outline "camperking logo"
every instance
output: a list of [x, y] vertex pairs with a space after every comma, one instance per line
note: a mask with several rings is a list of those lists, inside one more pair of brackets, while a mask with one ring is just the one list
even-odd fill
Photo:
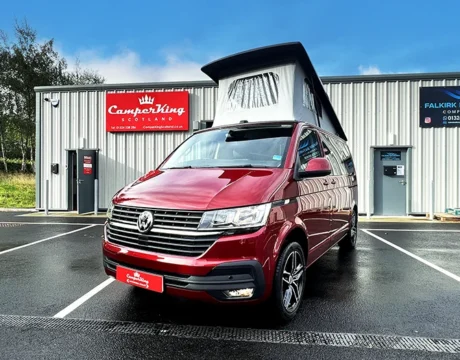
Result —
[[147, 289], [149, 288], [149, 281], [146, 279], [145, 279], [136, 271], [133, 276], [129, 274], [126, 274], [126, 282], [129, 284], [140, 286]]
[[189, 128], [189, 91], [151, 91], [149, 92], [112, 92], [106, 94], [106, 130], [111, 132], [132, 131], [187, 131]]
[[139, 98], [139, 103], [140, 105], [149, 104], [149, 105], [153, 104], [154, 100], [154, 98], [147, 96], [149, 95], [144, 95], [146, 96]]
[[[185, 107], [172, 107], [167, 104], [156, 104], [153, 106], [147, 107], [123, 108], [119, 109], [118, 105], [111, 105], [108, 109], [108, 114], [121, 115], [132, 115], [134, 118], [140, 115], [155, 114], [176, 114], [180, 116], [185, 113]], [[138, 98], [140, 105], [153, 105], [155, 99], [146, 95], [144, 97]], [[170, 116], [169, 118], [170, 122], [172, 119]]]

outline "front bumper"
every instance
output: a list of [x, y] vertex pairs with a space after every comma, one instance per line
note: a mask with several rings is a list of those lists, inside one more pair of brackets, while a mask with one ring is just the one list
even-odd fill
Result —
[[[123, 263], [111, 258], [104, 256], [103, 260], [105, 270], [108, 275], [115, 276], [117, 265], [144, 272], [163, 276], [166, 291], [171, 290], [175, 293], [185, 297], [199, 298], [196, 293], [192, 296], [187, 295], [191, 292], [205, 293], [215, 300], [220, 301], [229, 301], [244, 300], [246, 301], [257, 300], [263, 297], [265, 289], [264, 273], [261, 264], [255, 260], [245, 260], [219, 264], [212, 269], [207, 275], [201, 276], [193, 276], [161, 272], [131, 264]], [[225, 292], [229, 290], [249, 289], [254, 291], [252, 296], [248, 298], [229, 297]]]

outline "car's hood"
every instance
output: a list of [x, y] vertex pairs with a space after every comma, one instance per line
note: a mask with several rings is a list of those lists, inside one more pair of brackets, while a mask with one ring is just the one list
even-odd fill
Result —
[[273, 196], [288, 176], [288, 171], [284, 169], [221, 169], [217, 168], [207, 169], [171, 169], [163, 171], [152, 171], [132, 184], [127, 186], [114, 197], [114, 202], [128, 206], [145, 206], [155, 208], [181, 209], [192, 210], [203, 210], [250, 205], [271, 201]]

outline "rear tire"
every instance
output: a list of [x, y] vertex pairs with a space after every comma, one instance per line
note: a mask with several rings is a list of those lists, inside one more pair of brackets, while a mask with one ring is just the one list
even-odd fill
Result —
[[306, 259], [302, 247], [298, 242], [291, 242], [285, 247], [280, 256], [275, 270], [272, 297], [272, 304], [276, 317], [276, 321], [284, 323], [291, 321], [296, 315], [301, 305], [305, 289], [306, 275], [305, 267], [306, 263]]
[[358, 217], [356, 211], [354, 209], [350, 223], [350, 228], [345, 238], [340, 241], [339, 243], [339, 247], [344, 250], [352, 250], [356, 248], [358, 229]]

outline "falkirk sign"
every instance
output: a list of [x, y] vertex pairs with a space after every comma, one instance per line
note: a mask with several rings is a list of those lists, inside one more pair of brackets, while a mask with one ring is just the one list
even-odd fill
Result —
[[438, 87], [420, 87], [419, 120], [419, 127], [424, 128], [460, 127], [460, 87], [456, 86], [442, 86]]

